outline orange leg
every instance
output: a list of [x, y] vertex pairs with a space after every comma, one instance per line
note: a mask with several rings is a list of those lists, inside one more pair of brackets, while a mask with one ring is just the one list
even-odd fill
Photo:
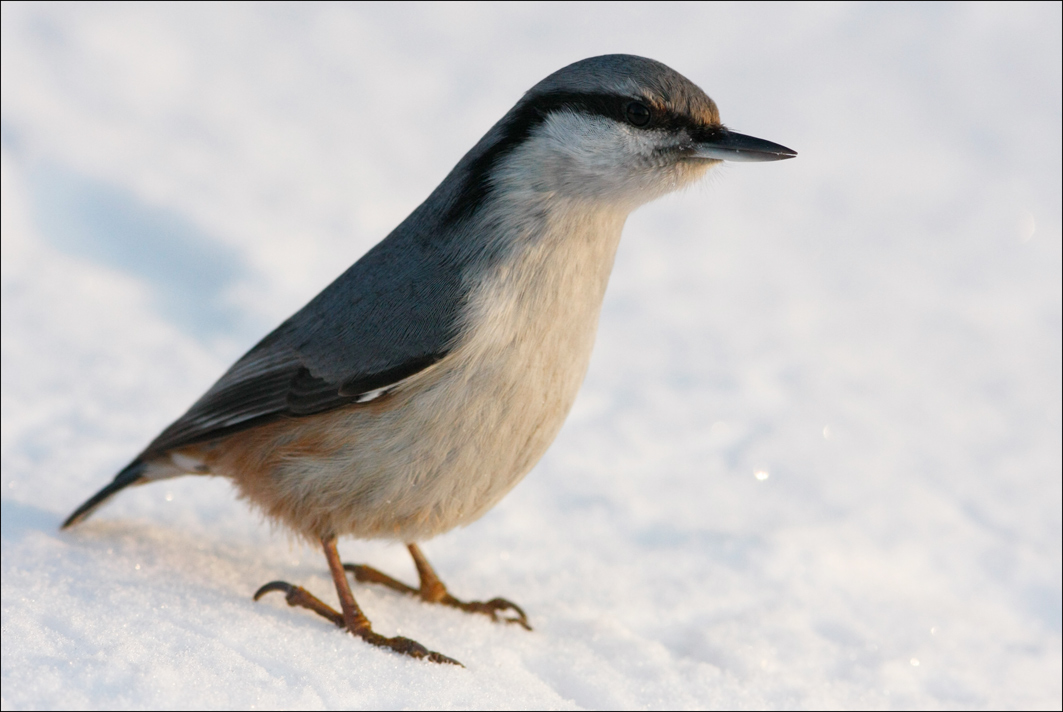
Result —
[[[463, 602], [450, 594], [416, 544], [409, 544], [408, 548], [414, 560], [420, 579], [420, 588], [413, 588], [369, 566], [352, 564], [345, 564], [342, 568], [352, 573], [359, 582], [375, 583], [383, 585], [405, 594], [414, 595], [429, 603], [436, 603], [460, 609], [467, 612], [488, 615], [495, 621], [518, 624], [528, 630], [532, 630], [525, 613], [518, 605], [502, 598], [495, 598], [485, 602], [477, 601]], [[498, 615], [506, 611], [511, 611], [513, 615]]]
[[337, 626], [346, 628], [350, 633], [373, 645], [384, 647], [405, 655], [434, 662], [461, 665], [458, 661], [428, 649], [416, 641], [403, 637], [388, 638], [374, 632], [369, 621], [358, 606], [351, 591], [337, 550], [335, 536], [321, 540], [340, 602], [342, 613], [335, 610], [302, 588], [282, 581], [270, 582], [259, 589], [254, 596], [255, 601], [270, 591], [284, 591], [288, 605], [306, 608], [333, 622]]

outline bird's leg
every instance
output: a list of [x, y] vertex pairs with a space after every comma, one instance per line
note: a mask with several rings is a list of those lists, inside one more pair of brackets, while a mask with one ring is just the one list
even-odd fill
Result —
[[335, 537], [328, 537], [321, 540], [341, 605], [342, 613], [336, 611], [301, 587], [279, 581], [272, 582], [259, 589], [254, 596], [256, 600], [269, 591], [284, 591], [289, 605], [303, 607], [315, 612], [371, 644], [387, 648], [405, 655], [434, 662], [461, 665], [458, 661], [428, 649], [416, 641], [400, 636], [388, 638], [374, 632], [369, 621], [359, 607], [351, 591], [337, 550]]
[[[518, 624], [530, 631], [532, 629], [523, 610], [516, 604], [503, 598], [497, 597], [485, 602], [477, 601], [464, 602], [451, 595], [417, 545], [412, 543], [408, 547], [418, 572], [420, 580], [420, 597], [427, 602], [438, 603], [457, 608], [470, 613], [480, 613], [490, 616], [492, 620]], [[504, 611], [513, 611], [513, 616], [498, 615]]]
[[[467, 612], [484, 614], [490, 616], [492, 620], [518, 624], [528, 630], [532, 629], [523, 610], [516, 604], [502, 598], [495, 598], [485, 602], [478, 601], [464, 602], [452, 596], [416, 544], [408, 544], [408, 548], [412, 556], [420, 578], [420, 589], [413, 588], [369, 566], [350, 564], [343, 565], [345, 570], [352, 572], [358, 581], [381, 584], [399, 592], [417, 596], [427, 603], [436, 603], [460, 609]], [[498, 615], [505, 611], [512, 611], [512, 615]]]

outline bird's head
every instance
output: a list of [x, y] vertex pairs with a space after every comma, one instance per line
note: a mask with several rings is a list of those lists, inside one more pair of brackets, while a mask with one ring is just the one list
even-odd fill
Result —
[[783, 146], [730, 131], [722, 125], [716, 105], [698, 86], [662, 63], [633, 55], [607, 55], [586, 59], [564, 67], [533, 86], [469, 155], [466, 197], [484, 197], [488, 192], [502, 190], [513, 196], [534, 195], [601, 202], [629, 209], [693, 182], [719, 161], [771, 161], [793, 157], [797, 153]]

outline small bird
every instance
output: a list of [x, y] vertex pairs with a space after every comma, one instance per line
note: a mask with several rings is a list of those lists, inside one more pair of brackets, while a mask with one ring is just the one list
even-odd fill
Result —
[[[272, 591], [283, 592], [289, 605], [307, 608], [371, 644], [438, 663], [460, 663], [407, 638], [378, 635], [354, 599], [346, 574], [437, 603], [531, 628], [522, 609], [504, 598], [468, 602], [452, 597], [416, 544], [481, 517], [524, 477], [553, 442], [574, 401], [589, 362], [604, 294], [625, 219], [636, 207], [694, 182], [720, 161], [773, 161], [797, 156], [791, 149], [725, 129], [715, 103], [697, 86], [659, 61], [616, 53], [573, 62], [536, 84], [459, 162], [436, 189], [399, 226], [307, 304], [259, 342], [107, 485], [73, 512], [62, 527], [78, 524], [121, 489], [187, 474], [229, 477], [241, 497], [300, 537], [322, 545], [340, 602], [340, 612], [298, 586], [276, 580], [258, 589], [255, 600]], [[342, 563], [335, 544], [338, 536], [406, 542], [421, 581], [415, 589], [367, 566]]]

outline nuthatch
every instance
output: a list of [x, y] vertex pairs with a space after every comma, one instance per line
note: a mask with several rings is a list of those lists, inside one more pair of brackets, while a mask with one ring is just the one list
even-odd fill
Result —
[[[69, 528], [123, 488], [186, 474], [228, 476], [241, 496], [300, 536], [322, 544], [342, 607], [338, 612], [300, 587], [276, 580], [256, 592], [283, 591], [290, 605], [308, 608], [370, 643], [435, 662], [456, 662], [405, 637], [387, 638], [374, 632], [352, 595], [345, 573], [435, 602], [531, 627], [521, 608], [504, 599], [464, 603], [449, 594], [415, 543], [476, 520], [501, 499], [537, 462], [554, 439], [572, 405], [588, 365], [603, 298], [624, 222], [635, 207], [693, 182], [720, 161], [771, 161], [797, 155], [783, 146], [730, 131], [721, 124], [716, 104], [693, 83], [660, 62], [629, 55], [606, 55], [573, 63], [536, 84], [461, 160], [437, 188], [396, 229], [308, 303], [238, 360], [208, 391], [63, 524]], [[406, 542], [421, 577], [417, 590], [366, 566], [342, 564], [336, 546], [338, 536]]]

